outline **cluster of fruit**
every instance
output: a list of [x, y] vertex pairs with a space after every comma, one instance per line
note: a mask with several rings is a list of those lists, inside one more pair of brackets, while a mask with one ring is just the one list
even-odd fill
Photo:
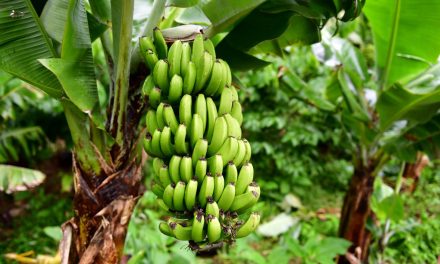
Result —
[[154, 29], [154, 38], [144, 37], [140, 39], [140, 49], [143, 59], [152, 72], [144, 81], [143, 92], [149, 99], [149, 109], [146, 116], [147, 135], [144, 141], [144, 149], [153, 159], [153, 167], [156, 177], [152, 185], [152, 190], [158, 197], [159, 204], [174, 215], [159, 225], [160, 232], [181, 240], [188, 240], [195, 251], [205, 245], [220, 244], [224, 242], [232, 243], [236, 238], [244, 237], [254, 231], [260, 220], [259, 214], [248, 212], [257, 201], [260, 195], [260, 187], [253, 181], [254, 171], [250, 162], [251, 150], [249, 142], [242, 137], [241, 127], [243, 116], [236, 89], [232, 85], [232, 76], [228, 63], [216, 57], [214, 46], [209, 39], [204, 40], [202, 34], [197, 35], [192, 43], [176, 40], [169, 49], [159, 29]]

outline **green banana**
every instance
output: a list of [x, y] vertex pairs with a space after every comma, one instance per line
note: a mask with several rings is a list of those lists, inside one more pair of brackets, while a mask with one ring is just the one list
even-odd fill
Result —
[[211, 76], [207, 85], [204, 91], [204, 93], [208, 96], [213, 96], [217, 91], [219, 89], [223, 79], [223, 72], [224, 68], [222, 64], [218, 61], [216, 61], [213, 66]]
[[226, 121], [228, 126], [228, 136], [231, 136], [237, 138], [235, 139], [240, 139], [242, 134], [242, 132], [239, 124], [237, 120], [235, 119], [234, 119], [229, 113], [224, 115]]
[[148, 49], [143, 56], [145, 61], [147, 65], [150, 70], [153, 70], [155, 65], [158, 61], [158, 59], [157, 55], [153, 50], [149, 49]]
[[154, 40], [153, 42], [157, 52], [158, 56], [160, 59], [164, 59], [167, 58], [168, 48], [164, 38], [159, 28], [156, 27], [153, 31]]
[[210, 173], [207, 173], [202, 183], [198, 197], [199, 199], [199, 204], [204, 208], [207, 202], [207, 198], [212, 196], [214, 191], [214, 179], [211, 175]]
[[162, 186], [169, 186], [167, 185], [171, 184], [171, 178], [170, 178], [168, 166], [165, 164], [163, 164], [160, 168], [158, 173], [160, 182], [161, 182]]
[[201, 157], [202, 158], [206, 157], [207, 147], [208, 149], [208, 143], [206, 139], [199, 139], [195, 145], [193, 149], [192, 158], [193, 165], [194, 167]]
[[163, 112], [165, 123], [166, 125], [170, 127], [172, 133], [175, 134], [177, 130], [179, 124], [177, 120], [176, 116], [173, 109], [171, 105], [165, 103]]
[[234, 200], [235, 196], [235, 186], [234, 182], [230, 182], [232, 183], [228, 183], [224, 189], [219, 200], [218, 199], [218, 204], [219, 208], [223, 210], [224, 212], [228, 211], [232, 204]]
[[192, 230], [192, 226], [183, 226], [182, 224], [173, 222], [169, 224], [175, 237], [179, 240], [188, 241], [186, 240], [191, 240]]
[[154, 132], [158, 127], [156, 116], [156, 111], [151, 109], [147, 112], [146, 116], [146, 120], [147, 130], [150, 134], [154, 133]]
[[185, 205], [188, 210], [192, 210], [194, 207], [196, 202], [197, 192], [198, 183], [196, 180], [192, 179], [187, 183], [185, 193]]
[[247, 236], [256, 229], [260, 221], [260, 214], [256, 213], [252, 213], [244, 224], [240, 226], [236, 233], [235, 237], [237, 238], [241, 238]]
[[215, 155], [207, 159], [208, 163], [209, 171], [213, 176], [220, 175], [222, 174], [223, 170], [223, 160], [221, 155]]
[[241, 166], [243, 164], [243, 160], [246, 154], [246, 148], [245, 144], [243, 140], [238, 140], [238, 148], [237, 153], [234, 158], [233, 161], [237, 166]]
[[225, 182], [224, 177], [224, 176], [220, 174], [219, 176], [218, 174], [214, 176], [214, 188], [213, 199], [216, 201], [218, 201], [220, 198], [224, 189]]
[[151, 37], [146, 36], [144, 37], [139, 38], [139, 50], [141, 55], [142, 55], [148, 50], [152, 50], [153, 52], [157, 53], [156, 48], [154, 45], [153, 40]]
[[214, 125], [214, 129], [211, 141], [210, 142], [208, 149], [208, 156], [211, 156], [218, 152], [223, 145], [227, 139], [228, 135], [228, 128], [227, 123], [224, 117], [223, 116], [219, 116], [216, 120]]
[[226, 184], [233, 183], [235, 184], [237, 180], [238, 174], [236, 165], [231, 161], [229, 161], [227, 166], [226, 169], [226, 177], [225, 182]]
[[203, 132], [202, 136], [203, 136], [206, 129], [207, 117], [207, 108], [205, 96], [203, 94], [199, 94], [196, 99], [194, 109], [194, 113], [198, 114], [201, 117], [203, 126]]
[[183, 87], [183, 93], [186, 94], [191, 94], [194, 88], [196, 80], [196, 76], [197, 72], [195, 63], [191, 61], [188, 64], [188, 66], [186, 72], [184, 76]]
[[155, 88], [151, 89], [149, 96], [149, 105], [153, 108], [157, 108], [160, 102], [161, 98], [161, 89], [157, 87], [153, 87]]
[[181, 161], [180, 164], [180, 178], [186, 183], [188, 183], [193, 177], [193, 169], [192, 160], [190, 156], [184, 156]]
[[171, 157], [169, 164], [169, 172], [172, 182], [176, 183], [180, 181], [180, 163], [182, 158], [179, 156], [177, 156], [175, 155]]
[[204, 130], [203, 129], [203, 123], [202, 119], [199, 114], [195, 113], [191, 121], [190, 136], [190, 143], [193, 148], [194, 148], [195, 144], [201, 139], [203, 139]]
[[211, 40], [210, 39], [206, 39], [204, 42], [204, 49], [209, 53], [210, 53], [211, 57], [212, 55], [215, 60], [216, 56], [215, 48]]
[[145, 150], [148, 155], [153, 156], [158, 156], [154, 152], [152, 148], [152, 138], [151, 134], [148, 133], [145, 138], [143, 142], [143, 145]]
[[200, 185], [201, 184], [202, 184], [207, 172], [207, 160], [203, 157], [198, 160], [197, 160], [195, 168], [195, 177]]
[[174, 194], [175, 186], [174, 184], [170, 184], [165, 187], [163, 197], [163, 201], [165, 204], [169, 209], [173, 209], [173, 198]]
[[169, 72], [169, 76], [170, 78], [175, 75], [180, 75], [181, 73], [181, 69], [180, 71], [181, 66], [182, 48], [182, 43], [180, 40], [176, 40], [171, 46], [168, 53], [168, 59], [170, 66]]
[[191, 47], [189, 43], [187, 42], [186, 42], [182, 44], [182, 53], [181, 57], [180, 68], [181, 76], [185, 76], [187, 72], [189, 63], [190, 63], [191, 57]]
[[192, 115], [192, 98], [191, 96], [186, 94], [181, 98], [179, 108], [179, 119], [181, 124], [183, 124], [188, 127], [191, 125]]
[[152, 90], [155, 86], [152, 75], [148, 75], [145, 80], [142, 87], [142, 94], [148, 96], [149, 96]]
[[253, 181], [253, 167], [251, 163], [245, 163], [241, 168], [237, 179], [236, 186], [236, 194], [240, 194], [244, 193], [249, 184]]
[[245, 192], [244, 194], [236, 195], [232, 204], [230, 208], [228, 209], [231, 211], [235, 211], [239, 213], [249, 208], [249, 205], [253, 205], [258, 199], [259, 194], [257, 192], [253, 191], [251, 192]]
[[233, 99], [232, 98], [232, 93], [231, 88], [224, 88], [221, 94], [219, 107], [218, 110], [218, 115], [223, 115], [231, 112]]
[[161, 232], [163, 234], [171, 237], [175, 237], [174, 234], [168, 224], [169, 223], [163, 222], [162, 221], [159, 225], [159, 229]]
[[200, 242], [204, 240], [206, 235], [204, 230], [205, 220], [204, 215], [203, 213], [199, 211], [195, 211], [194, 213], [194, 217], [193, 221], [191, 238], [196, 242]]
[[231, 114], [234, 119], [237, 120], [238, 123], [241, 127], [243, 120], [242, 107], [240, 103], [238, 101], [234, 101], [232, 104]]
[[239, 101], [238, 93], [235, 87], [234, 86], [230, 86], [231, 91], [232, 95], [232, 101]]
[[164, 110], [164, 103], [160, 103], [157, 108], [156, 113], [156, 118], [158, 129], [163, 129], [165, 127]]
[[184, 198], [186, 186], [185, 182], [181, 181], [179, 181], [176, 185], [174, 190], [173, 197], [173, 205], [175, 210], [180, 211], [184, 211], [185, 209]]
[[230, 161], [232, 161], [235, 156], [238, 149], [238, 141], [236, 138], [232, 137], [228, 137], [220, 149], [217, 153], [218, 154], [222, 156], [223, 162], [223, 166], [224, 166]]
[[176, 153], [182, 155], [188, 154], [189, 148], [188, 143], [184, 140], [186, 139], [187, 129], [185, 125], [184, 124], [180, 124], [175, 134], [174, 141], [174, 145]]
[[205, 131], [205, 137], [208, 141], [212, 141], [212, 138], [214, 130], [216, 120], [218, 116], [216, 105], [211, 97], [207, 97], [206, 100], [206, 108], [207, 116], [206, 125], [207, 129]]
[[158, 206], [165, 211], [167, 211], [167, 213], [170, 209], [165, 203], [163, 200], [164, 199], [156, 199]]
[[249, 142], [245, 139], [243, 139], [244, 145], [245, 143], [246, 153], [244, 159], [243, 157], [243, 162], [249, 162], [251, 158], [251, 146]]
[[224, 66], [225, 70], [224, 71], [224, 75], [225, 73], [224, 77], [226, 81], [225, 86], [230, 87], [232, 86], [232, 74], [229, 66], [228, 63], [223, 60], [220, 59], [220, 61]]
[[197, 63], [200, 64], [198, 65], [203, 64], [203, 67], [199, 67], [196, 63], [197, 70], [196, 71], [196, 79], [195, 86], [193, 92], [194, 95], [202, 90], [211, 74], [214, 62], [213, 58], [208, 52], [204, 52], [204, 56], [201, 58], [199, 58], [199, 61], [204, 61], [202, 62]]
[[151, 189], [154, 194], [158, 197], [162, 197], [164, 192], [164, 188], [159, 184], [157, 183], [153, 180], [151, 184]]
[[219, 218], [220, 214], [219, 207], [215, 200], [211, 197], [208, 197], [207, 199], [207, 203], [205, 213], [208, 215], [212, 215], [218, 218]]
[[173, 104], [177, 103], [181, 99], [183, 90], [183, 82], [182, 78], [178, 75], [173, 75], [170, 82], [170, 88], [169, 92], [168, 99], [171, 104]]
[[153, 79], [155, 84], [158, 85], [164, 94], [168, 94], [169, 85], [168, 70], [168, 63], [164, 60], [159, 60], [155, 65], [153, 71]]
[[221, 225], [218, 218], [214, 216], [210, 215], [208, 215], [208, 226], [207, 230], [208, 240], [210, 243], [213, 243], [217, 241], [221, 238]]
[[163, 160], [159, 158], [158, 159], [157, 157], [153, 159], [153, 170], [156, 175], [159, 175], [160, 169], [164, 164]]
[[154, 155], [159, 157], [163, 157], [164, 155], [160, 147], [160, 143], [161, 131], [160, 132], [157, 128], [152, 135], [151, 146]]
[[160, 147], [163, 153], [166, 157], [169, 157], [173, 155], [174, 153], [174, 146], [172, 145], [171, 138], [171, 131], [169, 127], [167, 126], [163, 128], [160, 138]]
[[[192, 52], [191, 57], [191, 61], [194, 62], [198, 62], [201, 57], [202, 59], [205, 50], [204, 47], [204, 43], [203, 36], [202, 34], [198, 34], [195, 38], [193, 42]], [[202, 67], [203, 69], [203, 65], [197, 65], [196, 64], [197, 68]]]

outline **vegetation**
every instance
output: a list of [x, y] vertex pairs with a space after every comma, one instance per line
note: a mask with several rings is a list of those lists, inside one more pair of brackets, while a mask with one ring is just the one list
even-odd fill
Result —
[[[61, 254], [74, 263], [80, 260], [98, 263], [125, 261], [129, 263], [359, 263], [432, 263], [439, 259], [440, 235], [440, 175], [438, 171], [438, 114], [440, 98], [438, 94], [440, 40], [435, 37], [440, 20], [432, 19], [440, 10], [440, 4], [433, 0], [421, 6], [415, 1], [355, 1], [349, 4], [338, 1], [326, 3], [280, 1], [226, 1], [222, 7], [225, 12], [218, 13], [218, 1], [167, 1], [135, 1], [113, 1], [109, 2], [94, 0], [48, 1], [43, 5], [24, 0], [14, 0], [7, 4], [0, 4], [0, 68], [0, 193], [1, 218], [0, 249], [7, 262], [44, 259], [59, 263]], [[243, 112], [242, 137], [250, 141], [255, 179], [261, 189], [260, 199], [251, 209], [261, 215], [260, 226], [250, 235], [219, 247], [208, 227], [208, 244], [199, 242], [207, 251], [192, 252], [187, 243], [159, 233], [159, 223], [170, 223], [170, 215], [179, 218], [191, 209], [169, 211], [157, 198], [158, 180], [153, 158], [146, 158], [145, 152], [168, 163], [171, 156], [148, 147], [148, 140], [154, 140], [155, 126], [149, 122], [147, 112], [158, 109], [156, 102], [173, 103], [172, 96], [161, 91], [161, 99], [156, 100], [145, 80], [148, 75], [160, 89], [164, 89], [148, 57], [144, 58], [137, 35], [155, 38], [153, 28], [159, 27], [170, 47], [181, 41], [192, 43], [200, 29], [200, 25], [206, 26], [204, 36], [212, 41], [216, 51], [205, 47], [209, 53], [228, 62], [233, 74], [232, 89], [236, 88]], [[223, 228], [221, 240], [233, 240], [240, 227], [238, 221], [229, 236]], [[222, 99], [202, 89], [205, 96], [220, 104]], [[195, 153], [190, 139], [187, 154]], [[170, 235], [182, 239], [171, 227]], [[57, 244], [61, 240], [63, 245], [57, 255]], [[180, 24], [198, 24], [181, 28]], [[25, 252], [33, 249], [37, 256]], [[239, 217], [245, 221], [249, 213]], [[427, 40], [416, 44], [414, 39]]]

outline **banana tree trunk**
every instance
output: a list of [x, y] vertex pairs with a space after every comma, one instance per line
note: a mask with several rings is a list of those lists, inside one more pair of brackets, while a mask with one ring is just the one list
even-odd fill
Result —
[[361, 260], [363, 262], [367, 260], [368, 254], [368, 248], [370, 243], [371, 235], [366, 226], [367, 220], [371, 214], [370, 204], [370, 200], [373, 190], [374, 177], [373, 174], [375, 167], [370, 160], [365, 167], [361, 161], [355, 167], [354, 173], [351, 179], [349, 189], [345, 197], [341, 214], [339, 229], [339, 236], [352, 242], [352, 245], [350, 246], [348, 256], [340, 256], [338, 263], [350, 263], [349, 259], [354, 257]]
[[93, 263], [97, 264], [104, 263], [118, 263], [122, 255], [125, 239], [130, 218], [140, 194], [141, 170], [142, 163], [135, 160], [127, 163], [123, 168], [113, 169], [108, 165], [103, 163], [102, 166], [105, 175], [98, 176], [89, 174], [81, 170], [77, 160], [76, 161], [74, 156], [74, 185], [75, 189], [74, 204], [74, 217], [63, 224], [63, 238], [60, 245], [60, 251], [63, 264], [72, 263], [77, 263], [84, 264]]

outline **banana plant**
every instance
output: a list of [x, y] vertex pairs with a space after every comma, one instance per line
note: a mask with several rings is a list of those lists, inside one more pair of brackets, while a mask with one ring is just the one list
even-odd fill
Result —
[[273, 1], [255, 0], [200, 1], [156, 0], [151, 4], [147, 1], [121, 0], [49, 0], [45, 1], [12, 0], [0, 2], [0, 68], [48, 94], [61, 102], [74, 144], [74, 217], [64, 224], [60, 252], [63, 263], [118, 263], [121, 257], [129, 220], [141, 192], [142, 167], [146, 156], [142, 149], [142, 140], [145, 135], [142, 118], [149, 106], [149, 100], [141, 95], [142, 84], [149, 72], [141, 60], [137, 42], [140, 36], [150, 36], [156, 26], [164, 32], [168, 44], [178, 39], [189, 41], [202, 29], [205, 37], [213, 39], [220, 56], [231, 62], [231, 67], [236, 70], [244, 70], [264, 66], [268, 63], [254, 56], [258, 51], [277, 50], [299, 41], [308, 44], [319, 41], [319, 30], [321, 25], [334, 16], [345, 21], [354, 18], [360, 14], [364, 1]]

